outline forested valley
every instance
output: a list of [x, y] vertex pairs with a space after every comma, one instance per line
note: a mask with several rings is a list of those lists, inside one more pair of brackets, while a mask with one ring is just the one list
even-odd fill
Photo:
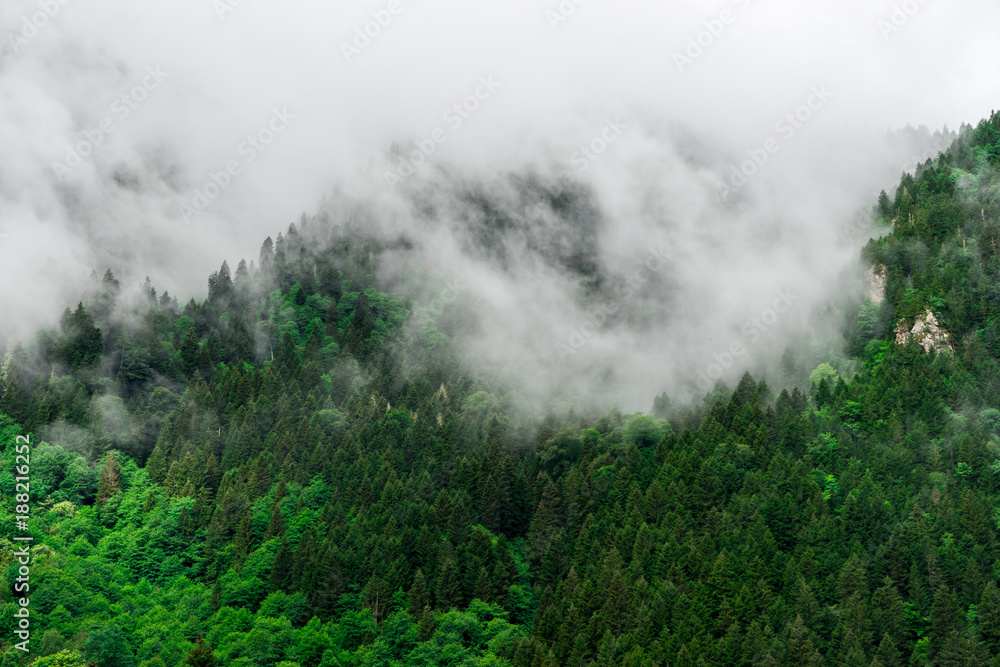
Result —
[[[1000, 665], [1000, 115], [994, 113], [872, 203], [872, 226], [887, 232], [864, 246], [860, 262], [884, 280], [884, 299], [842, 299], [844, 354], [809, 369], [790, 350], [772, 373], [717, 386], [694, 406], [662, 393], [644, 415], [610, 409], [522, 414], [507, 401], [508, 387], [461, 361], [454, 348], [462, 297], [413, 300], [377, 277], [386, 242], [317, 214], [264, 242], [258, 258], [211, 274], [205, 299], [180, 303], [148, 282], [136, 296], [108, 270], [54, 325], [7, 346], [0, 375], [0, 576], [0, 665], [125, 667], [250, 666], [264, 667], [791, 665], [866, 667]], [[15, 649], [15, 456], [18, 436], [31, 436], [31, 653]], [[415, 265], [401, 279], [424, 294], [446, 294], [444, 285]], [[909, 331], [929, 310], [947, 336], [934, 346]]]

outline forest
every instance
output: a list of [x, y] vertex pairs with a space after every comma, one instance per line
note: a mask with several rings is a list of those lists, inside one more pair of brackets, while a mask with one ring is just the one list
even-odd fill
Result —
[[[139, 292], [124, 289], [111, 270], [94, 276], [84, 301], [68, 304], [59, 322], [7, 347], [0, 372], [0, 667], [166, 667], [629, 666], [1000, 666], [1000, 113], [993, 113], [872, 203], [871, 220], [885, 235], [867, 242], [858, 262], [886, 276], [883, 300], [843, 299], [844, 355], [807, 369], [790, 349], [771, 375], [718, 384], [693, 406], [660, 394], [645, 413], [624, 414], [616, 409], [530, 415], [512, 409], [502, 384], [462, 362], [455, 350], [460, 300], [413, 300], [402, 293], [439, 294], [446, 286], [420, 267], [407, 267], [405, 291], [377, 279], [390, 244], [318, 214], [263, 242], [258, 258], [212, 273], [204, 300], [182, 304], [147, 281]], [[16, 464], [20, 436], [30, 437], [31, 651], [17, 649]], [[948, 333], [952, 349], [939, 351], [896, 336], [929, 309]]]

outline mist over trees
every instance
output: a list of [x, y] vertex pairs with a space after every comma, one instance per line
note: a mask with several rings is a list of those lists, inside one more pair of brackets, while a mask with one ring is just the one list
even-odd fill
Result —
[[[832, 307], [840, 316], [845, 350], [807, 368], [791, 349], [761, 377], [745, 373], [733, 388], [720, 381], [692, 406], [665, 392], [650, 398], [650, 413], [544, 405], [527, 410], [510, 381], [458, 353], [473, 324], [463, 314], [463, 297], [426, 266], [388, 274], [378, 266], [407, 244], [335, 224], [321, 212], [264, 241], [257, 257], [211, 273], [204, 299], [181, 304], [148, 281], [132, 291], [108, 271], [53, 325], [7, 347], [0, 372], [2, 631], [3, 665], [272, 665], [286, 667], [369, 665], [988, 665], [1000, 663], [1000, 598], [995, 510], [1000, 494], [1000, 302], [993, 297], [1000, 280], [1000, 113], [962, 131], [953, 144], [872, 202], [873, 228], [888, 232], [865, 245], [861, 261], [886, 277], [881, 300], [844, 293]], [[13, 649], [14, 446], [17, 435], [32, 435], [32, 655]], [[927, 351], [906, 331], [930, 310], [954, 349]], [[596, 275], [572, 253], [564, 258], [584, 278]]]

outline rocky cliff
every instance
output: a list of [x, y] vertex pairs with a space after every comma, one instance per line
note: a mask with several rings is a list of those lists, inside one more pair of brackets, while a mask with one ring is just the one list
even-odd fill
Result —
[[867, 294], [870, 300], [875, 303], [880, 303], [884, 300], [887, 277], [886, 276], [886, 265], [879, 264], [872, 267], [869, 267], [865, 274], [864, 282]]
[[908, 326], [908, 320], [900, 320], [895, 329], [897, 345], [905, 345], [909, 339], [913, 339], [928, 353], [932, 348], [939, 353], [945, 350], [954, 351], [948, 332], [940, 326], [935, 315], [929, 309], [925, 313], [917, 316], [912, 327]]

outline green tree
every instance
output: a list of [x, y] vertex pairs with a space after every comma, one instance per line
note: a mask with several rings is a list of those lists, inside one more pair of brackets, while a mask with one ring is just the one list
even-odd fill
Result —
[[54, 654], [37, 658], [34, 662], [30, 663], [35, 667], [85, 667], [87, 663], [78, 651], [70, 650], [63, 650]]
[[68, 309], [64, 312], [60, 325], [64, 338], [62, 355], [65, 362], [71, 367], [77, 368], [91, 366], [101, 359], [103, 355], [103, 337], [100, 329], [96, 327], [92, 316], [88, 313], [80, 301], [72, 314]]
[[97, 499], [98, 503], [102, 506], [111, 498], [122, 491], [121, 478], [121, 469], [116, 459], [114, 451], [111, 451], [106, 458], [98, 480]]
[[86, 643], [86, 652], [88, 657], [96, 663], [96, 667], [134, 667], [136, 663], [134, 656], [128, 646], [125, 633], [117, 626], [109, 626], [102, 629], [92, 631], [88, 636]]
[[425, 606], [430, 605], [431, 599], [431, 595], [427, 588], [425, 578], [422, 570], [418, 568], [408, 595], [408, 601], [409, 605], [408, 610], [411, 615], [418, 619]]
[[789, 627], [789, 634], [784, 665], [791, 667], [821, 667], [823, 663], [810, 638], [801, 616], [797, 616], [794, 622]]
[[211, 648], [204, 641], [202, 635], [199, 635], [197, 639], [196, 644], [189, 652], [184, 660], [184, 664], [194, 667], [215, 667], [217, 661]]

